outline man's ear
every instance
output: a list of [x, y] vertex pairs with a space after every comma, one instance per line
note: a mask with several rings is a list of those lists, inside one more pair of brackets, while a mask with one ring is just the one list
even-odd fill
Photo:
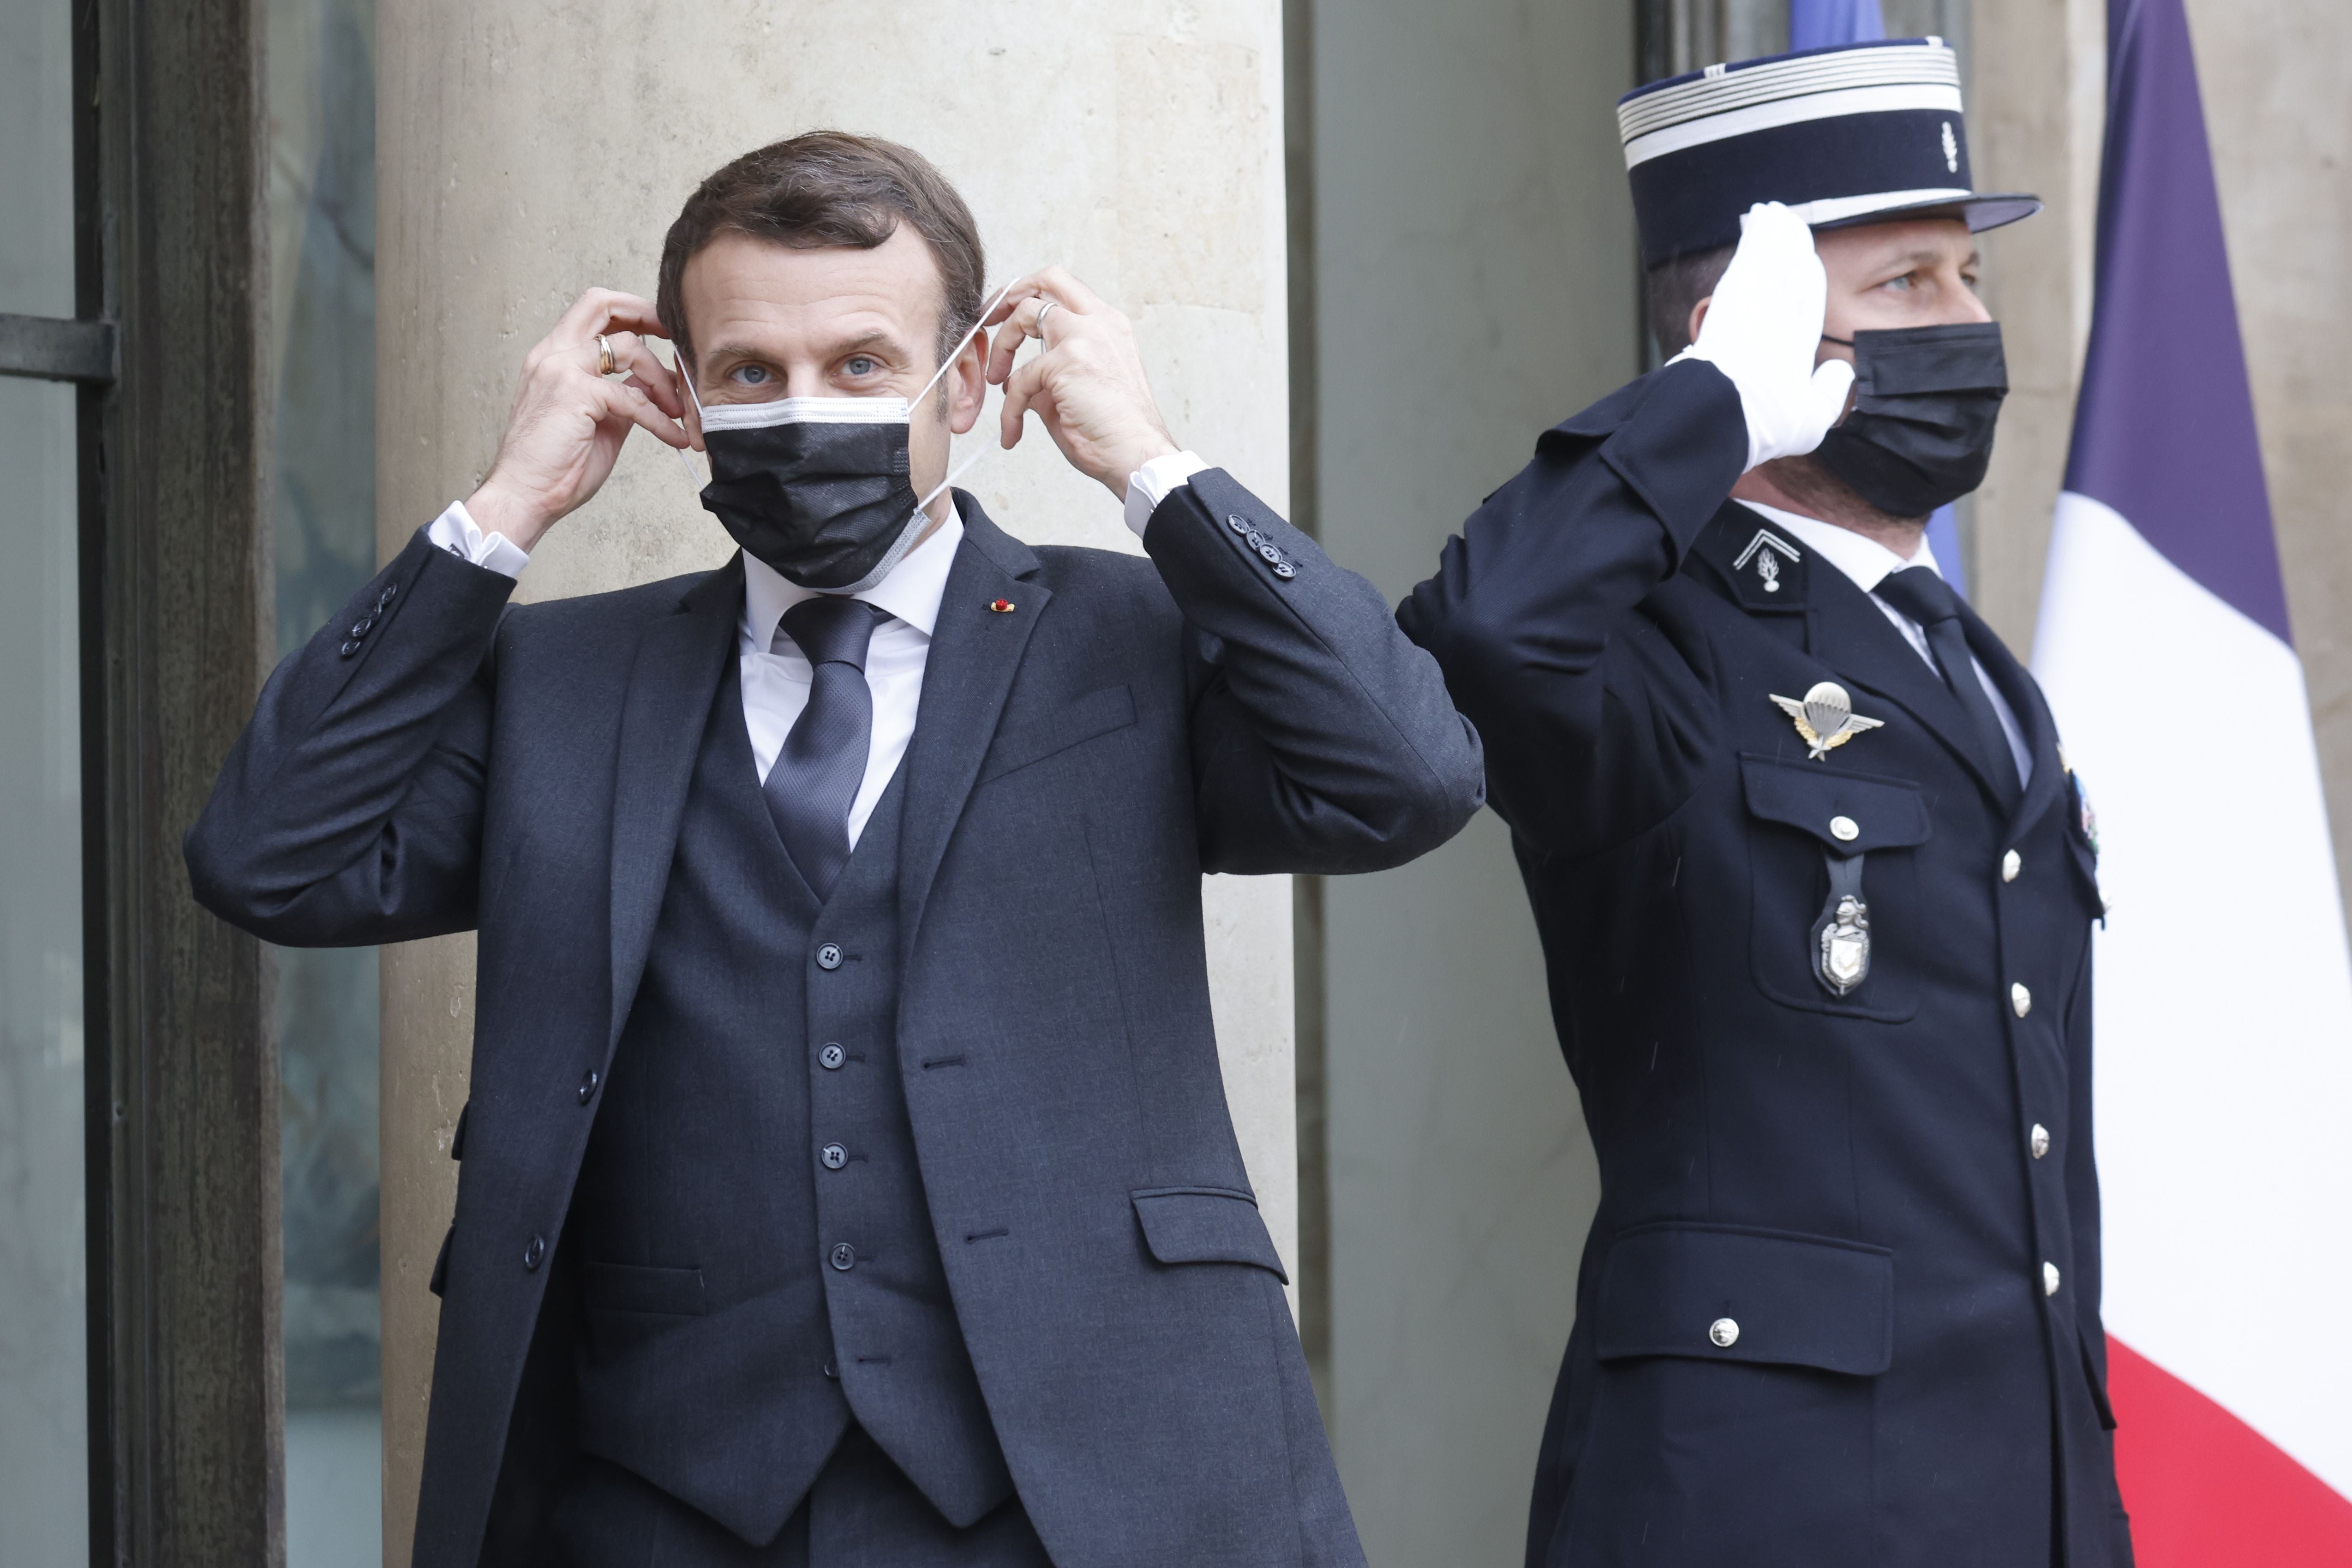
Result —
[[1692, 308], [1687, 323], [1687, 336], [1690, 342], [1696, 343], [1712, 301], [1712, 294], [1698, 300]]
[[973, 428], [983, 405], [986, 389], [985, 372], [990, 343], [989, 332], [984, 329], [976, 331], [960, 353], [952, 370], [941, 380], [948, 398], [949, 427], [953, 435], [962, 435]]

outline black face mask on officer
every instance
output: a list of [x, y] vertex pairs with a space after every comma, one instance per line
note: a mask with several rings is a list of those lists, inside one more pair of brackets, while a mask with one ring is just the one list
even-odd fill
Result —
[[1831, 429], [1813, 455], [1866, 501], [1895, 518], [1920, 518], [1977, 489], [1987, 473], [1999, 409], [2008, 389], [2000, 329], [1997, 322], [1972, 322], [1884, 331], [1857, 331], [1851, 340], [1825, 338], [1854, 350], [1856, 405], [1842, 424]]
[[758, 403], [701, 406], [690, 375], [685, 378], [699, 416], [711, 476], [699, 497], [745, 552], [803, 588], [856, 594], [881, 583], [919, 540], [929, 520], [924, 509], [954, 479], [953, 473], [919, 499], [912, 489], [909, 457], [911, 409], [928, 396], [980, 328], [976, 321], [914, 398], [800, 396]]

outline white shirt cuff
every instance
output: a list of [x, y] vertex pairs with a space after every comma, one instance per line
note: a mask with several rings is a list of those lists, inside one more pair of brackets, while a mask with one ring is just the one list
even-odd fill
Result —
[[461, 501], [455, 501], [427, 527], [428, 542], [472, 563], [517, 579], [530, 560], [528, 553], [496, 531], [485, 535]]
[[1191, 451], [1181, 451], [1150, 460], [1130, 475], [1124, 500], [1124, 519], [1128, 526], [1140, 540], [1157, 506], [1177, 489], [1188, 482], [1192, 476], [1212, 466]]

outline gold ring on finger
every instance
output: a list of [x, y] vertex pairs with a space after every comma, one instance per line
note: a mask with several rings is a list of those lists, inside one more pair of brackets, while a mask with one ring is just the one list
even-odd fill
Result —
[[599, 333], [594, 339], [599, 354], [598, 375], [610, 376], [617, 370], [617, 364], [608, 337]]

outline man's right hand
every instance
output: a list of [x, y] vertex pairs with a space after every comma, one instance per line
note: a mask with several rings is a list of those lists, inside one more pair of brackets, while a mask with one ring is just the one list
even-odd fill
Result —
[[1742, 218], [1742, 239], [1706, 308], [1695, 342], [1677, 356], [1710, 362], [1733, 383], [1740, 400], [1749, 438], [1748, 467], [1813, 451], [1843, 416], [1853, 377], [1853, 364], [1838, 357], [1816, 363], [1824, 327], [1828, 284], [1808, 226], [1784, 205], [1770, 203], [1754, 205]]
[[[667, 444], [683, 450], [692, 443], [682, 425], [681, 392], [676, 376], [647, 348], [644, 335], [663, 335], [654, 305], [641, 298], [598, 289], [583, 294], [526, 357], [508, 424], [491, 472], [465, 504], [478, 526], [529, 552], [551, 524], [593, 497], [608, 478], [632, 426], [641, 426]], [[599, 334], [607, 340], [615, 375], [600, 374]]]

